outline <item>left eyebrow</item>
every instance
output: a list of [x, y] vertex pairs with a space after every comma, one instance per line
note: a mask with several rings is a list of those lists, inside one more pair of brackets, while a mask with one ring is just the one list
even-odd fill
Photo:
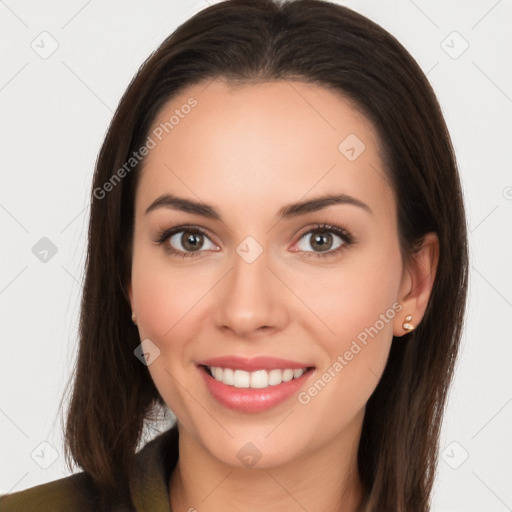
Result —
[[373, 212], [367, 204], [358, 199], [346, 194], [338, 194], [334, 195], [326, 195], [317, 197], [313, 199], [287, 205], [279, 210], [277, 216], [280, 219], [287, 219], [315, 212], [333, 205], [340, 204], [347, 204], [359, 207], [371, 214], [373, 214]]
[[[356, 206], [372, 214], [374, 213], [367, 204], [358, 199], [346, 194], [336, 194], [320, 196], [312, 199], [290, 204], [283, 207], [277, 212], [276, 217], [279, 219], [289, 219], [315, 212], [336, 204], [346, 204]], [[212, 206], [207, 204], [169, 194], [163, 194], [153, 201], [150, 206], [146, 209], [145, 214], [155, 209], [163, 207], [194, 214], [217, 220], [222, 221], [222, 217], [218, 211]]]

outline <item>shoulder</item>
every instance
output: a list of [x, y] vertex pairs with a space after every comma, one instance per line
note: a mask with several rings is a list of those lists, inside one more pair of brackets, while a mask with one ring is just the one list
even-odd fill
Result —
[[[158, 510], [170, 512], [168, 483], [170, 475], [178, 459], [178, 434], [177, 425], [167, 431], [162, 433], [147, 443], [140, 451], [135, 454], [133, 475], [130, 484], [130, 498], [136, 511]], [[0, 512], [96, 512], [101, 509], [96, 489], [90, 476], [84, 471], [73, 475], [10, 494], [0, 495]], [[125, 510], [120, 504], [115, 510]]]
[[81, 472], [70, 476], [13, 493], [0, 496], [0, 512], [79, 512], [95, 511], [95, 494], [91, 480], [84, 472]]

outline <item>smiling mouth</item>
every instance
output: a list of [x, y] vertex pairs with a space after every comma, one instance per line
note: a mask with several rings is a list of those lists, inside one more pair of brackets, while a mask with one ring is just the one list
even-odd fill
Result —
[[229, 386], [236, 388], [243, 388], [264, 389], [279, 385], [299, 378], [314, 369], [314, 367], [273, 369], [269, 370], [261, 369], [253, 371], [247, 371], [239, 369], [226, 368], [217, 366], [199, 365], [209, 376], [217, 381]]

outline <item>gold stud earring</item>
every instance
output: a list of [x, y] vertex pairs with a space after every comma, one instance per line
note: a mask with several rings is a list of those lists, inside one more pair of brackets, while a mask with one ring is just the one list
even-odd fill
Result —
[[414, 329], [415, 327], [410, 322], [412, 319], [412, 315], [407, 315], [404, 321], [402, 326], [404, 330], [409, 331], [415, 330]]
[[133, 323], [136, 324], [136, 316], [134, 312], [132, 312], [131, 318]]

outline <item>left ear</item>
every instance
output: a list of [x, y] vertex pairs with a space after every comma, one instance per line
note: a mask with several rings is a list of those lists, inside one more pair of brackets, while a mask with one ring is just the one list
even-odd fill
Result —
[[[420, 247], [411, 255], [411, 261], [404, 270], [400, 287], [399, 296], [399, 301], [403, 307], [402, 311], [395, 318], [393, 335], [399, 337], [411, 332], [403, 327], [404, 321], [415, 327], [420, 323], [425, 313], [434, 283], [439, 257], [439, 241], [436, 233], [430, 232], [423, 237]], [[406, 321], [406, 319], [409, 315], [413, 316], [410, 320]]]

